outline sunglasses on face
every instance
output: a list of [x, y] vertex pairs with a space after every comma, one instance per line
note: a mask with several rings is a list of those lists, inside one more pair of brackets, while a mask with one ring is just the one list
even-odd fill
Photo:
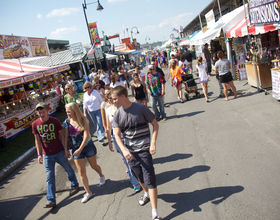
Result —
[[70, 88], [65, 88], [65, 90], [70, 90]]
[[96, 86], [100, 86], [100, 84], [96, 84]]
[[85, 87], [85, 89], [89, 89], [89, 87]]

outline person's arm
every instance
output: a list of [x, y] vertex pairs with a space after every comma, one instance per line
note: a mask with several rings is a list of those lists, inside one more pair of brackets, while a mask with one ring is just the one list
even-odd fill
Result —
[[229, 61], [229, 71], [231, 69], [231, 65]]
[[123, 154], [126, 159], [130, 159], [134, 157], [133, 156], [125, 147], [122, 141], [121, 136], [121, 129], [119, 128], [114, 128], [115, 138], [117, 143]]
[[107, 123], [105, 110], [101, 107], [100, 109], [102, 118], [102, 123], [104, 128], [106, 138], [109, 138], [106, 136], [107, 134]]
[[37, 152], [38, 158], [38, 163], [43, 164], [42, 151], [41, 146], [42, 144], [40, 139], [39, 134], [34, 134], [35, 140], [35, 144]]
[[153, 155], [156, 153], [156, 142], [158, 134], [159, 126], [159, 125], [156, 120], [155, 117], [154, 119], [151, 123], [153, 127], [153, 131], [152, 136], [150, 147], [150, 154]]
[[83, 140], [81, 144], [78, 149], [74, 152], [73, 156], [77, 156], [81, 154], [79, 153], [81, 153], [83, 149], [86, 145], [89, 140], [89, 123], [86, 123], [84, 126]]
[[134, 102], [136, 102], [136, 98], [134, 92], [134, 84], [131, 85], [131, 90], [132, 96], [134, 100]]
[[169, 79], [169, 78], [171, 74], [171, 69], [169, 69], [169, 71], [167, 79]]
[[110, 151], [114, 152], [114, 151], [111, 139], [112, 131], [112, 125], [110, 121], [109, 122], [109, 117], [110, 116], [106, 115], [106, 119], [105, 119], [107, 122], [107, 127], [106, 129], [108, 142]]
[[59, 129], [59, 133], [61, 140], [62, 144], [64, 148], [65, 153], [65, 157], [68, 158], [71, 156], [69, 150], [67, 148], [67, 142], [65, 138], [65, 135], [62, 128], [60, 131]]

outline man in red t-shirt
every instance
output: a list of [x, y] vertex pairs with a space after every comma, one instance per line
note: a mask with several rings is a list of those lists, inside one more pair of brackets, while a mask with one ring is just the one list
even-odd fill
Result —
[[[70, 158], [70, 153], [66, 146], [64, 133], [60, 121], [56, 118], [52, 117], [48, 115], [47, 106], [45, 103], [42, 102], [36, 105], [36, 112], [39, 118], [32, 123], [32, 133], [34, 134], [36, 147], [38, 156], [38, 162], [44, 165], [46, 171], [47, 179], [46, 183], [47, 185], [47, 198], [48, 202], [45, 204], [44, 208], [54, 208], [56, 205], [56, 201], [55, 194], [56, 190], [55, 185], [55, 162], [59, 163], [65, 170], [67, 174], [69, 181], [71, 181], [71, 188], [70, 195], [74, 195], [79, 191], [79, 187], [74, 171], [69, 163], [67, 158]], [[59, 137], [60, 134], [61, 140]]]

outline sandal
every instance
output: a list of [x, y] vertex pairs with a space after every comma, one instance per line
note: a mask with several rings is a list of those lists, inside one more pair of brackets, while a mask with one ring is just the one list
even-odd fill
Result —
[[151, 200], [147, 197], [142, 196], [139, 201], [139, 205], [143, 206], [149, 202]]

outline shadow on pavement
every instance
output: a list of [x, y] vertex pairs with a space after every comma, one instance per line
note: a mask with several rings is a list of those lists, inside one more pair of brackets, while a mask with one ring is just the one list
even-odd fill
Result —
[[169, 194], [162, 194], [157, 197], [161, 199], [162, 199], [166, 202], [170, 203], [174, 203], [172, 206], [175, 210], [163, 219], [172, 219], [183, 214], [184, 213], [192, 210], [195, 212], [201, 212], [202, 210], [200, 207], [201, 205], [210, 201], [214, 204], [219, 204], [235, 193], [238, 193], [244, 190], [244, 187], [240, 186], [228, 186], [224, 187], [217, 187], [198, 190], [191, 192], [187, 193]]
[[176, 118], [189, 117], [202, 113], [206, 112], [204, 111], [194, 111], [196, 112], [192, 112], [185, 114], [177, 115], [167, 116], [168, 121], [170, 119]]
[[159, 174], [157, 174], [157, 185], [160, 185], [168, 182], [179, 177], [179, 180], [183, 180], [190, 177], [196, 173], [199, 172], [203, 172], [211, 170], [209, 166], [201, 165], [199, 166], [195, 166], [191, 168], [185, 168], [178, 170], [167, 171]]
[[185, 159], [192, 157], [192, 154], [181, 154], [177, 153], [175, 154], [174, 154], [164, 157], [157, 158], [153, 159], [153, 164], [163, 164], [163, 163], [175, 161]]

